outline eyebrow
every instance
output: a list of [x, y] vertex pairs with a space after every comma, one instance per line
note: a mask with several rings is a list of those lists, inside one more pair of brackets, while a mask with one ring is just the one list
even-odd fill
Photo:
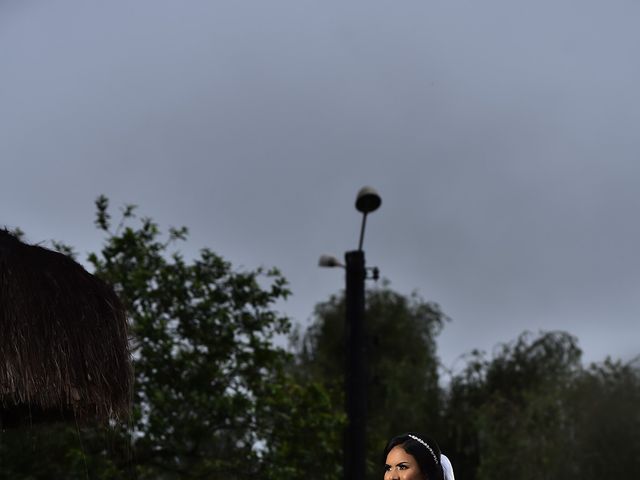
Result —
[[[402, 461], [400, 462], [399, 462], [395, 465], [397, 466], [409, 464], [409, 461]], [[391, 465], [386, 463], [384, 464], [385, 468], [391, 468]]]

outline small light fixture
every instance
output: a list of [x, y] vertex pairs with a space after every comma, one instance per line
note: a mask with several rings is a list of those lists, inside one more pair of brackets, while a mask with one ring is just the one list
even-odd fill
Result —
[[361, 188], [357, 195], [356, 203], [355, 205], [357, 210], [366, 215], [367, 214], [376, 210], [380, 207], [381, 203], [381, 197], [373, 187], [366, 186]]
[[321, 255], [319, 259], [318, 264], [320, 267], [329, 267], [327, 268], [339, 267], [343, 268], [346, 266], [335, 257], [330, 255]]

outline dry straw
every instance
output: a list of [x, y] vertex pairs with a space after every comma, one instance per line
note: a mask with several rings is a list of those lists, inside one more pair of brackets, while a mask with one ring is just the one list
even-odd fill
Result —
[[73, 419], [81, 422], [91, 420], [104, 421], [125, 416], [129, 410], [132, 388], [132, 374], [128, 341], [126, 314], [122, 304], [111, 287], [100, 279], [88, 273], [83, 267], [66, 255], [37, 246], [27, 245], [8, 232], [0, 229], [0, 421], [3, 427], [61, 419]]

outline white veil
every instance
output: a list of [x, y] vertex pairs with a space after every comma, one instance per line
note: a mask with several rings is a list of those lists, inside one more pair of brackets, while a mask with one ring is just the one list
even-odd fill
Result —
[[452, 465], [448, 458], [443, 454], [441, 454], [441, 458], [440, 458], [443, 471], [444, 475], [444, 480], [455, 480], [453, 469]]

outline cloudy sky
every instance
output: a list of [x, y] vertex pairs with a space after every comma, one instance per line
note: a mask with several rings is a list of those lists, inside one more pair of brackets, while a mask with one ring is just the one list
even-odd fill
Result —
[[100, 247], [101, 238], [93, 227], [94, 199], [104, 192], [116, 207], [130, 202], [165, 226], [189, 226], [188, 251], [209, 246], [239, 267], [278, 266], [290, 281], [294, 296], [281, 307], [297, 322], [307, 323], [315, 304], [343, 287], [343, 272], [317, 268], [320, 253], [339, 255], [357, 247], [360, 219], [352, 204], [362, 185], [373, 185], [383, 197], [383, 206], [369, 218], [365, 247], [368, 264], [378, 266], [393, 288], [406, 294], [416, 289], [425, 299], [437, 302], [452, 319], [440, 337], [439, 350], [445, 366], [456, 367], [460, 355], [474, 348], [488, 349], [525, 331], [564, 329], [578, 336], [587, 361], [600, 361], [607, 355], [628, 360], [640, 354], [640, 187], [640, 28], [640, 2], [629, 0], [393, 0], [207, 0], [65, 0], [0, 0], [0, 225], [23, 228], [30, 242], [66, 241], [83, 255]]

